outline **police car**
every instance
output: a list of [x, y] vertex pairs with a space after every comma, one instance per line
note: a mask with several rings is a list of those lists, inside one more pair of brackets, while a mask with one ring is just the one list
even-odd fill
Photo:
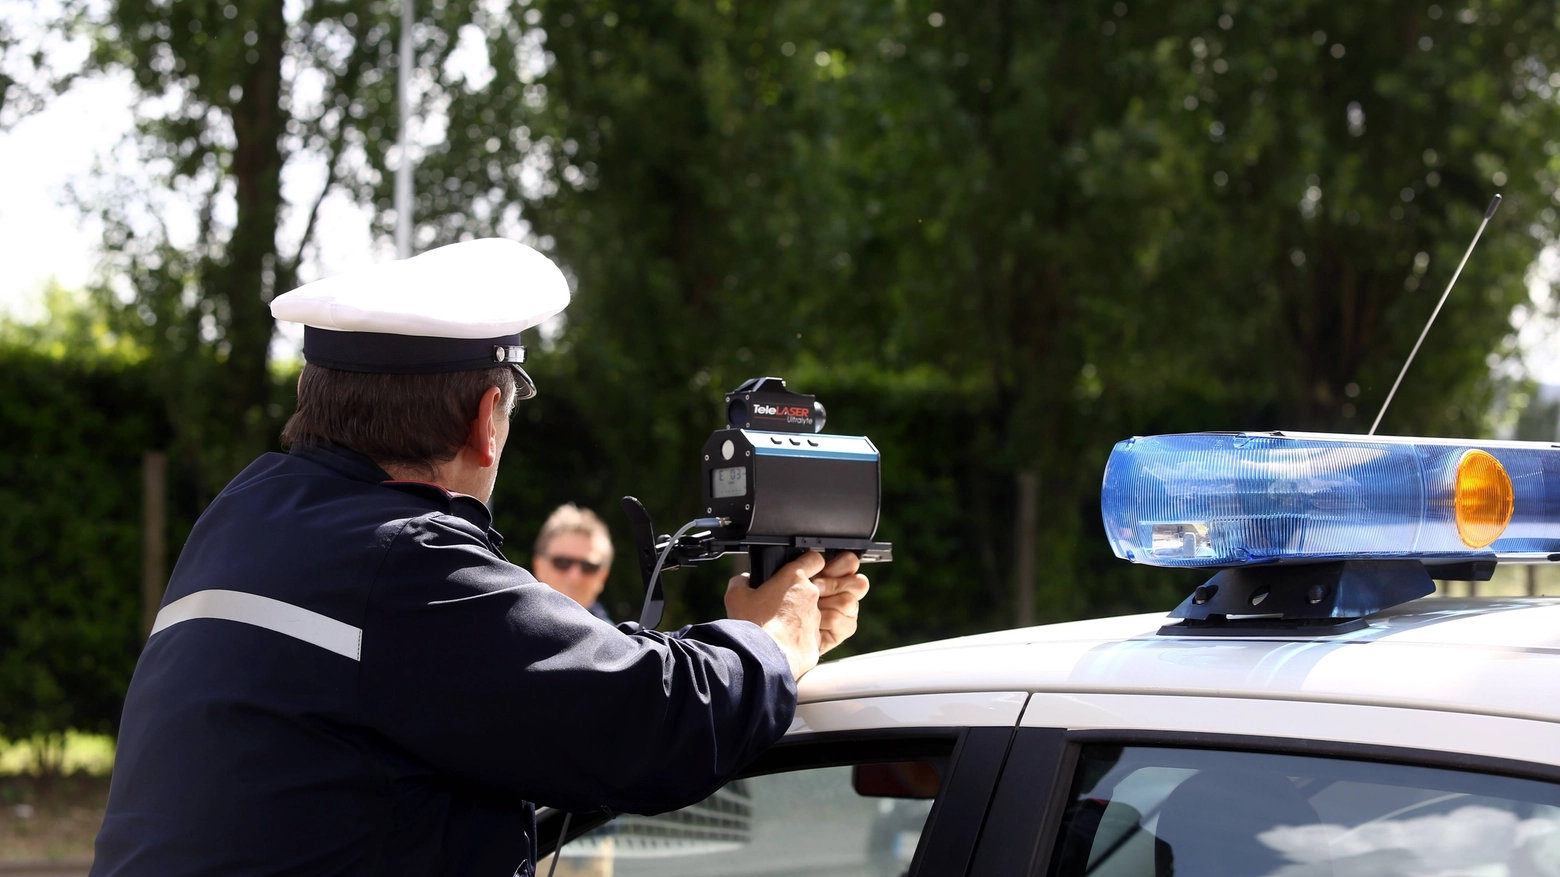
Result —
[[[880, 652], [821, 665], [802, 680], [800, 707], [788, 736], [713, 797], [692, 808], [654, 817], [572, 814], [557, 862], [558, 874], [675, 875], [1029, 875], [1123, 877], [1178, 875], [1560, 875], [1560, 600], [1427, 598], [1435, 579], [1487, 579], [1496, 563], [1560, 561], [1560, 450], [1545, 444], [1265, 433], [1154, 436], [1120, 443], [1106, 467], [1101, 504], [1107, 536], [1122, 559], [1166, 567], [1207, 567], [1214, 575], [1173, 611], [1006, 631]], [[540, 817], [544, 850], [556, 847], [566, 814], [545, 810]]]

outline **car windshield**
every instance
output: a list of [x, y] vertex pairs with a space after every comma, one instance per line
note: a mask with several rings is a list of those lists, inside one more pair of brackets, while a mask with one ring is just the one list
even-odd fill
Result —
[[1065, 877], [1388, 877], [1451, 875], [1560, 877], [1560, 789], [1550, 783], [1433, 768], [1305, 756], [1146, 747], [1088, 746], [1080, 760], [1051, 873]]

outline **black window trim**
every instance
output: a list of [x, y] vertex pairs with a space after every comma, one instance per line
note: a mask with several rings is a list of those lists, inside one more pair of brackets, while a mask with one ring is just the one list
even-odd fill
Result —
[[1081, 744], [1106, 743], [1307, 755], [1467, 771], [1560, 784], [1560, 766], [1489, 756], [1417, 748], [1342, 741], [1200, 732], [1141, 730], [1091, 729], [1087, 730], [1066, 730], [1068, 743]]
[[967, 874], [983, 877], [1028, 877], [1032, 874], [1043, 873], [1062, 818], [1081, 746], [1070, 742], [1061, 729], [1020, 727], [1016, 730], [976, 846]]
[[[946, 756], [950, 769], [928, 819], [922, 843], [918, 845], [908, 875], [965, 873], [975, 854], [979, 836], [1018, 727], [1011, 725], [902, 727], [788, 734], [732, 778], [739, 779], [796, 770]], [[565, 812], [555, 808], [537, 808], [538, 860], [546, 864], [557, 846]], [[605, 811], [574, 813], [569, 820], [566, 843], [615, 818], [616, 814]], [[923, 873], [923, 858], [933, 862]]]

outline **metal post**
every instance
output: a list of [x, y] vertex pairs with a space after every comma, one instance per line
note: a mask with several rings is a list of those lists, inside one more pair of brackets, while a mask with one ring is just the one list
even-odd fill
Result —
[[149, 636], [166, 590], [166, 488], [167, 454], [162, 452], [148, 452], [143, 457], [143, 558], [141, 582], [142, 611], [141, 628], [143, 639]]
[[1039, 476], [1035, 470], [1025, 470], [1017, 473], [1017, 506], [1015, 518], [1015, 544], [1014, 583], [1016, 599], [1016, 619], [1019, 626], [1029, 626], [1035, 624], [1036, 531], [1038, 524], [1038, 506]]
[[411, 89], [411, 77], [415, 62], [412, 34], [415, 19], [414, 0], [401, 0], [401, 28], [398, 61], [398, 89], [399, 123], [398, 147], [400, 157], [396, 172], [394, 202], [397, 215], [395, 234], [397, 258], [404, 259], [412, 256], [412, 241], [414, 229], [412, 163], [410, 151], [410, 120], [412, 112]]

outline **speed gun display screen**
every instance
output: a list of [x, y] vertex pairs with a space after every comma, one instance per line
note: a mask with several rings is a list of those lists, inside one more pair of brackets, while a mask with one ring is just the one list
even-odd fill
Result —
[[723, 498], [740, 497], [747, 493], [746, 477], [747, 473], [746, 467], [716, 468], [713, 472], [712, 494], [714, 498]]

